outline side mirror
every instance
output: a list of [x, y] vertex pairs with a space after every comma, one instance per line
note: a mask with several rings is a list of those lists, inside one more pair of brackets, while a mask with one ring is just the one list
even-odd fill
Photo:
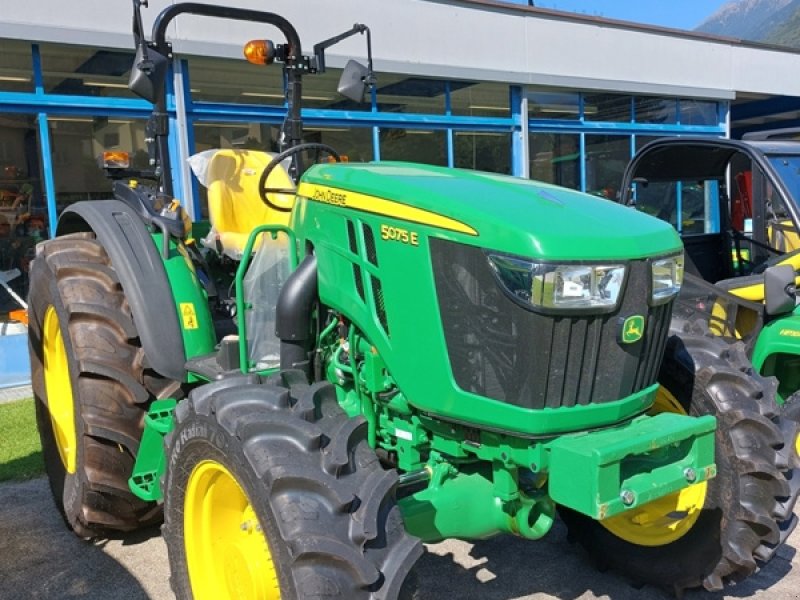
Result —
[[155, 103], [163, 94], [167, 68], [169, 60], [165, 57], [151, 48], [146, 48], [146, 59], [145, 55], [145, 47], [141, 44], [137, 50], [130, 76], [128, 86], [132, 92], [151, 103]]
[[363, 103], [365, 99], [365, 95], [369, 87], [370, 72], [368, 68], [354, 60], [349, 60], [344, 69], [340, 78], [337, 88], [338, 93], [355, 102], [359, 103]]
[[794, 268], [790, 265], [778, 265], [766, 269], [764, 273], [765, 297], [765, 306], [766, 314], [770, 316], [776, 316], [788, 313], [794, 310], [796, 303], [795, 272]]

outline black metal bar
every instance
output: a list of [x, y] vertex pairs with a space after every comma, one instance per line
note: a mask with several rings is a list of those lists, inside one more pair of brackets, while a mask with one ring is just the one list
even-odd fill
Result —
[[[172, 5], [163, 10], [154, 21], [152, 33], [152, 42], [155, 49], [164, 56], [171, 57], [171, 48], [166, 39], [166, 30], [171, 21], [181, 14], [188, 14], [269, 24], [279, 29], [286, 38], [290, 49], [285, 63], [289, 76], [289, 112], [287, 119], [291, 146], [298, 144], [302, 141], [301, 101], [302, 97], [301, 72], [303, 66], [302, 49], [298, 33], [289, 21], [278, 15], [273, 13], [230, 7], [203, 4], [190, 2]], [[168, 130], [158, 134], [155, 140], [158, 150], [160, 165], [162, 169], [161, 185], [165, 194], [172, 196], [173, 191], [171, 169], [168, 147]], [[164, 94], [156, 100], [154, 111], [159, 117], [167, 114], [166, 105], [166, 86]]]
[[181, 14], [187, 13], [197, 15], [270, 24], [278, 28], [285, 36], [290, 46], [290, 55], [286, 63], [292, 64], [301, 62], [302, 50], [298, 33], [289, 21], [282, 17], [273, 13], [230, 7], [203, 4], [190, 2], [172, 5], [163, 10], [154, 22], [152, 39], [159, 51], [166, 55], [168, 51], [165, 38], [167, 27], [174, 18]]

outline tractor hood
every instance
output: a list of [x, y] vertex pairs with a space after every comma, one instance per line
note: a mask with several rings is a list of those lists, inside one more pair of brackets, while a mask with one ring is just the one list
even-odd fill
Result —
[[440, 228], [439, 236], [508, 253], [549, 260], [594, 260], [633, 259], [666, 254], [681, 249], [680, 239], [669, 224], [613, 202], [557, 186], [503, 175], [399, 162], [376, 163], [336, 163], [313, 166], [302, 178], [298, 194], [322, 202]]

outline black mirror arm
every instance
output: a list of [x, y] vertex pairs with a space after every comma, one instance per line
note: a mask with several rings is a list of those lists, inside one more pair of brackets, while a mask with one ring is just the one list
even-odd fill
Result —
[[313, 49], [317, 71], [321, 73], [326, 71], [325, 56], [325, 50], [330, 47], [356, 34], [366, 34], [367, 38], [367, 65], [368, 73], [364, 80], [371, 88], [375, 82], [375, 78], [373, 72], [373, 65], [371, 45], [371, 33], [369, 27], [363, 24], [356, 23], [351, 29], [314, 45]]
[[141, 12], [141, 7], [148, 8], [148, 0], [133, 0], [133, 34], [136, 47], [142, 49], [142, 59], [138, 66], [141, 70], [147, 74], [151, 74], [153, 67], [153, 61], [148, 58], [147, 52], [148, 48], [147, 41], [145, 37]]

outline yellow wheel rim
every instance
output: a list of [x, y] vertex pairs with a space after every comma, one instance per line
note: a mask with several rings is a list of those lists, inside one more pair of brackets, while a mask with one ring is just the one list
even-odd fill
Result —
[[44, 381], [48, 407], [57, 448], [62, 462], [67, 472], [74, 475], [76, 468], [77, 440], [73, 397], [67, 355], [59, 319], [53, 306], [49, 306], [45, 314], [42, 333]]
[[251, 503], [239, 484], [225, 466], [211, 459], [199, 463], [193, 470], [188, 480], [184, 505], [184, 538], [191, 589], [195, 600], [217, 600], [223, 598], [235, 598], [241, 600], [280, 600], [280, 592], [277, 575], [266, 539]]
[[800, 457], [800, 434], [798, 434], [795, 439], [795, 448], [796, 452]]
[[[615, 536], [633, 544], [652, 547], [665, 545], [677, 541], [692, 529], [701, 513], [707, 495], [707, 482], [702, 482], [688, 487], [657, 500], [602, 521], [602, 525]], [[669, 412], [687, 414], [674, 396], [661, 385], [650, 413]]]

